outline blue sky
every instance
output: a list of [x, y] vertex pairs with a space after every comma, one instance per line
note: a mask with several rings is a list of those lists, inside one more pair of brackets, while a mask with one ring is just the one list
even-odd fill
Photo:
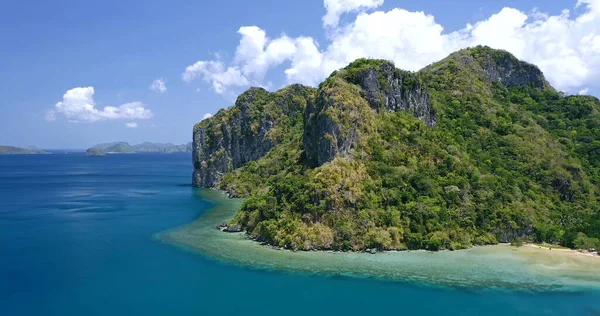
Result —
[[[600, 35], [600, 0], [566, 1], [441, 1], [380, 0], [236, 1], [26, 1], [5, 0], [0, 3], [0, 67], [1, 71], [0, 144], [49, 148], [85, 148], [100, 142], [123, 141], [134, 143], [145, 141], [183, 143], [190, 141], [192, 126], [206, 115], [233, 104], [236, 95], [252, 84], [275, 90], [292, 81], [315, 85], [333, 70], [358, 57], [390, 58], [401, 68], [415, 70], [444, 57], [453, 50], [476, 44], [484, 44], [509, 50], [520, 58], [539, 64], [555, 87], [573, 94], [583, 92], [600, 96]], [[159, 79], [163, 82], [150, 89], [153, 82]]]

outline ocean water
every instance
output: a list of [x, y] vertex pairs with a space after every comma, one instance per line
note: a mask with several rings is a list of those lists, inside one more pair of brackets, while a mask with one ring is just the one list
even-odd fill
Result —
[[[0, 156], [0, 315], [323, 315], [417, 314], [422, 315], [600, 315], [600, 292], [592, 286], [551, 289], [545, 287], [538, 273], [512, 273], [510, 268], [494, 272], [494, 283], [501, 279], [504, 272], [509, 282], [519, 276], [528, 286], [523, 288], [497, 287], [485, 282], [473, 287], [460, 283], [461, 278], [450, 278], [441, 285], [419, 277], [423, 269], [389, 269], [390, 265], [400, 262], [409, 267], [415, 263], [411, 256], [392, 260], [393, 254], [334, 258], [325, 254], [295, 253], [262, 249], [261, 260], [249, 257], [246, 248], [227, 248], [229, 244], [221, 240], [236, 240], [231, 246], [245, 244], [250, 248], [258, 246], [239, 235], [205, 234], [203, 228], [209, 219], [219, 218], [219, 208], [215, 208], [214, 194], [190, 187], [191, 156], [184, 154], [109, 155], [102, 158], [88, 158], [81, 154], [41, 156]], [[467, 252], [431, 257], [432, 264], [424, 269], [444, 274], [444, 260], [448, 260], [448, 275], [463, 273], [454, 268], [462, 260], [476, 272], [481, 273], [478, 262]], [[327, 267], [337, 266], [347, 277], [320, 268], [320, 257], [328, 256]], [[373, 278], [379, 271], [355, 270], [342, 271], [347, 267], [359, 266], [363, 269], [382, 269], [382, 278]], [[424, 253], [415, 253], [414, 260], [428, 261]], [[190, 243], [168, 240], [172, 236], [186, 238]], [[402, 271], [394, 278], [383, 273], [392, 270]], [[413, 271], [416, 277], [401, 281]], [[548, 274], [552, 284], [558, 278]], [[375, 262], [369, 265], [361, 265], [366, 260]], [[298, 263], [310, 268], [299, 270]], [[197, 219], [196, 224], [185, 225]], [[498, 259], [491, 254], [490, 261]]]

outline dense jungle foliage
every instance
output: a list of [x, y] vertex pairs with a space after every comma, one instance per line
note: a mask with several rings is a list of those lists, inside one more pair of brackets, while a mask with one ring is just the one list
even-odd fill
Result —
[[[231, 224], [239, 224], [255, 239], [285, 248], [306, 250], [315, 249], [356, 250], [373, 249], [459, 249], [472, 246], [525, 239], [581, 248], [600, 248], [600, 208], [597, 200], [600, 181], [600, 101], [592, 96], [566, 96], [552, 88], [534, 66], [518, 61], [508, 53], [483, 46], [460, 51], [411, 75], [402, 84], [403, 91], [412, 89], [417, 82], [426, 87], [436, 118], [435, 126], [428, 126], [408, 111], [375, 110], [367, 104], [365, 93], [354, 79], [367, 69], [380, 69], [388, 61], [361, 59], [334, 73], [316, 91], [302, 96], [309, 105], [325, 101], [324, 95], [335, 96], [334, 101], [343, 104], [342, 110], [330, 107], [323, 115], [333, 115], [344, 127], [357, 135], [352, 150], [338, 154], [333, 160], [315, 167], [306, 161], [303, 133], [306, 118], [301, 115], [286, 116], [286, 128], [278, 131], [279, 142], [263, 156], [224, 175], [217, 187], [248, 198]], [[389, 83], [383, 78], [378, 78], [382, 87]]]

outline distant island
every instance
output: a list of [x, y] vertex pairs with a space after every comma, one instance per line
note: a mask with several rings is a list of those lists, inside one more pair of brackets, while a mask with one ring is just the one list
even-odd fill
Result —
[[111, 143], [104, 143], [96, 145], [87, 150], [95, 149], [99, 150], [105, 153], [183, 153], [192, 151], [192, 143], [190, 142], [186, 144], [178, 145], [170, 143], [156, 143], [146, 142], [139, 144], [133, 146], [126, 142], [115, 142]]
[[93, 148], [89, 148], [86, 152], [86, 156], [93, 157], [102, 157], [106, 155], [104, 151], [100, 149], [92, 147]]
[[29, 148], [25, 148], [10, 146], [4, 146], [0, 145], [0, 155], [8, 155], [12, 154], [17, 155], [27, 155], [46, 154], [50, 154], [49, 152], [36, 148], [33, 147]]
[[275, 246], [295, 250], [377, 251], [415, 249], [452, 250], [502, 242], [520, 244], [524, 241], [562, 245], [592, 252], [600, 246], [600, 101], [592, 96], [563, 94], [551, 87], [538, 67], [519, 60], [506, 51], [480, 46], [459, 51], [417, 72], [402, 71], [386, 60], [359, 59], [332, 74], [316, 88], [295, 84], [272, 93], [260, 88], [251, 88], [239, 96], [234, 106], [196, 124], [193, 135], [193, 186], [225, 190], [231, 197], [247, 197], [235, 218], [219, 227], [227, 231], [245, 231], [252, 239]]

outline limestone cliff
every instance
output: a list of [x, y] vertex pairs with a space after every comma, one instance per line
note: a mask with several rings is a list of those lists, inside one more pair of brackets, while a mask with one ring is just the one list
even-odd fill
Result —
[[193, 134], [193, 162], [194, 166], [193, 185], [201, 187], [213, 187], [220, 182], [223, 174], [261, 157], [286, 137], [286, 129], [290, 127], [294, 120], [301, 120], [307, 100], [311, 97], [314, 89], [300, 85], [293, 85], [272, 94], [261, 88], [252, 88], [240, 95], [233, 107], [219, 111], [214, 117], [204, 120], [196, 125]]
[[321, 85], [318, 96], [315, 103], [308, 105], [305, 116], [305, 124], [304, 145], [307, 157], [309, 163], [317, 166], [329, 161], [339, 154], [345, 154], [351, 151], [360, 150], [361, 135], [372, 132], [375, 127], [369, 125], [371, 121], [370, 117], [380, 112], [408, 111], [431, 127], [436, 123], [435, 112], [432, 108], [427, 90], [414, 73], [407, 72], [396, 69], [390, 61], [359, 59], [345, 68], [335, 73]]
[[490, 81], [498, 81], [507, 87], [526, 86], [530, 86], [536, 88], [546, 88], [550, 87], [543, 74], [537, 66], [518, 60], [515, 56], [505, 51], [482, 48], [480, 49], [475, 49], [472, 54], [473, 58], [480, 64], [486, 77]]
[[[193, 185], [203, 187], [213, 187], [220, 182], [223, 174], [240, 167], [263, 156], [279, 143], [290, 123], [287, 117], [301, 115], [304, 121], [303, 144], [307, 165], [319, 166], [331, 160], [338, 155], [354, 154], [361, 155], [361, 144], [365, 136], [376, 131], [377, 127], [372, 124], [372, 117], [384, 112], [407, 111], [430, 127], [436, 125], [436, 112], [431, 102], [426, 82], [433, 75], [439, 78], [439, 72], [448, 68], [453, 69], [459, 67], [473, 73], [474, 78], [481, 77], [490, 82], [497, 81], [507, 87], [523, 85], [539, 88], [548, 88], [549, 84], [536, 66], [520, 61], [507, 52], [483, 47], [479, 47], [453, 53], [443, 61], [427, 67], [417, 74], [397, 69], [390, 61], [367, 59], [359, 59], [343, 69], [336, 71], [316, 90], [306, 87], [296, 84], [273, 94], [261, 88], [251, 88], [239, 96], [233, 108], [219, 111], [215, 116], [196, 125], [193, 134], [193, 160], [194, 166]], [[473, 87], [472, 83], [463, 81], [462, 86]], [[471, 76], [466, 76], [460, 80], [468, 80]]]
[[255, 87], [242, 94], [234, 106], [198, 124], [194, 131], [194, 186], [222, 188], [233, 196], [249, 197], [229, 226], [235, 231], [244, 230], [255, 240], [290, 249], [382, 250], [423, 249], [456, 249], [525, 237], [538, 241], [571, 245], [580, 232], [595, 238], [600, 237], [600, 213], [597, 193], [600, 187], [600, 162], [598, 151], [600, 101], [593, 97], [561, 95], [549, 86], [540, 70], [506, 52], [485, 47], [477, 47], [459, 51], [415, 73], [398, 70], [388, 61], [361, 59], [334, 73], [315, 89], [295, 85], [274, 93]]

